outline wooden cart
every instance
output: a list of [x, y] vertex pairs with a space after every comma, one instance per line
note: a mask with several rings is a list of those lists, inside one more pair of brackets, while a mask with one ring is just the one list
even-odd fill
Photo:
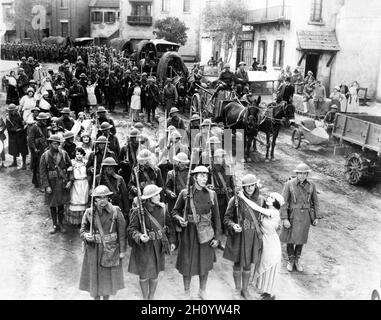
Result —
[[351, 184], [356, 185], [367, 181], [380, 173], [381, 169], [381, 117], [367, 115], [351, 114], [337, 114], [335, 120], [333, 128], [332, 136], [340, 141], [340, 143], [350, 147], [351, 152], [346, 156], [345, 173], [346, 180]]

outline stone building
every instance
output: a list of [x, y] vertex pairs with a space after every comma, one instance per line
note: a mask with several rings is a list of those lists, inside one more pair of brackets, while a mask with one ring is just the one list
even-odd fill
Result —
[[120, 23], [120, 37], [127, 40], [134, 42], [141, 40], [154, 38], [154, 27], [155, 21], [169, 17], [178, 17], [190, 29], [187, 31], [188, 39], [185, 45], [180, 48], [179, 52], [185, 60], [192, 61], [198, 59], [200, 50], [199, 45], [201, 18], [201, 3], [205, 0], [120, 0], [120, 7], [121, 16]]
[[94, 38], [96, 45], [103, 45], [107, 44], [109, 40], [119, 37], [119, 31], [120, 9], [119, 11], [120, 4], [120, 0], [91, 0], [89, 5], [90, 9], [90, 36]]
[[51, 2], [52, 9], [51, 24], [51, 30], [50, 35], [55, 36], [70, 37], [74, 39], [78, 37], [86, 37], [90, 36], [90, 21], [89, 6], [90, 0], [56, 0]]

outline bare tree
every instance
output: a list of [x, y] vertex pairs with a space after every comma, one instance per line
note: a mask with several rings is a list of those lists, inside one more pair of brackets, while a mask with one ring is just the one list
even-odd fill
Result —
[[225, 62], [229, 62], [232, 56], [233, 49], [237, 44], [239, 36], [242, 31], [242, 28], [248, 8], [246, 6], [244, 1], [240, 0], [224, 0], [217, 3], [213, 2], [213, 7], [209, 2], [203, 11], [203, 28], [214, 38], [216, 42], [220, 42], [223, 44], [225, 51]]

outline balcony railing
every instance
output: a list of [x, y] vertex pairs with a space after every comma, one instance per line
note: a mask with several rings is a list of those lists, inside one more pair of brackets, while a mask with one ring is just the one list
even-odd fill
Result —
[[249, 10], [245, 18], [245, 24], [266, 24], [274, 22], [289, 21], [291, 16], [291, 6], [285, 6], [279, 5], [281, 6], [276, 6], [265, 8], [254, 10]]
[[128, 16], [127, 19], [127, 23], [131, 25], [148, 25], [148, 26], [152, 25], [152, 16]]

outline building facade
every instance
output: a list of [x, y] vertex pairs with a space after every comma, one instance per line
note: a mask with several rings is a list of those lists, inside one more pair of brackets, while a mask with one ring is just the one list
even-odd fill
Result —
[[120, 0], [91, 0], [89, 5], [90, 9], [90, 36], [93, 37], [96, 45], [106, 45], [110, 39], [119, 37], [120, 5]]
[[189, 29], [187, 32], [188, 39], [185, 45], [180, 48], [179, 52], [185, 60], [194, 61], [198, 59], [200, 50], [199, 46], [201, 18], [201, 3], [205, 0], [121, 0], [120, 3], [120, 37], [135, 42], [141, 40], [154, 38], [154, 26], [156, 21], [162, 19], [169, 17], [178, 17]]
[[75, 38], [80, 37], [90, 37], [90, 10], [89, 8], [90, 0], [56, 0], [51, 2], [52, 7], [51, 30], [51, 36], [58, 36]]
[[16, 26], [14, 17], [15, 13], [14, 2], [13, 0], [2, 0], [0, 1], [1, 7], [0, 6], [1, 14], [1, 25], [0, 29], [1, 37], [0, 41], [3, 42], [11, 42], [17, 40]]

